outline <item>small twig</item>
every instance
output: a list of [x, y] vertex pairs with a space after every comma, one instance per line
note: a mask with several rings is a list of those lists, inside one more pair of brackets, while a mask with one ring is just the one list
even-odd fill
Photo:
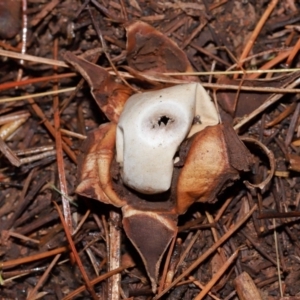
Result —
[[176, 274], [179, 268], [182, 264], [189, 253], [189, 252], [194, 244], [195, 244], [196, 240], [201, 236], [202, 232], [201, 230], [197, 230], [197, 231], [192, 238], [182, 254], [181, 255], [174, 272]]
[[243, 225], [257, 208], [257, 205], [254, 205], [250, 211], [246, 214], [224, 235], [208, 250], [193, 262], [183, 273], [179, 276], [165, 289], [158, 295], [153, 299], [159, 299], [178, 283], [185, 277], [187, 276], [207, 258], [219, 248], [225, 241]]
[[[121, 232], [120, 228], [118, 228], [121, 221], [121, 216], [120, 212], [117, 212], [113, 210], [110, 212], [109, 233], [109, 271], [119, 268], [121, 264]], [[108, 282], [109, 286], [108, 291], [108, 300], [120, 300], [120, 286], [121, 278], [120, 273], [118, 273], [110, 277]]]
[[[257, 74], [280, 73], [291, 73], [295, 72], [300, 71], [300, 68], [294, 68], [274, 69], [270, 69], [270, 65], [268, 68], [261, 67], [261, 68], [257, 70], [233, 71], [229, 70], [225, 71], [216, 71], [194, 72], [168, 72], [162, 73], [162, 75], [169, 76], [205, 76], [216, 75], [214, 76], [221, 75], [233, 75], [238, 74], [236, 75], [242, 74], [240, 75], [247, 74]], [[280, 61], [276, 62], [276, 64], [286, 58], [290, 52], [290, 50], [285, 50], [284, 52], [280, 53]], [[276, 59], [276, 58], [269, 62], [268, 61], [268, 65], [271, 62]], [[272, 62], [272, 66], [274, 65]]]
[[217, 223], [222, 216], [226, 209], [233, 199], [233, 197], [229, 197], [223, 204], [221, 208], [218, 211], [216, 216], [215, 217], [214, 222]]
[[4, 98], [0, 99], [0, 103], [4, 103], [18, 101], [27, 99], [32, 98], [42, 97], [47, 96], [56, 95], [61, 93], [65, 93], [73, 91], [77, 88], [73, 87], [69, 87], [71, 88], [59, 89], [61, 90], [50, 91], [39, 93], [34, 94], [26, 95], [15, 97]]
[[290, 53], [287, 59], [286, 64], [288, 66], [289, 66], [293, 63], [292, 62], [297, 54], [299, 53], [300, 43], [300, 37]]
[[[120, 267], [105, 274], [101, 275], [90, 282], [92, 286], [112, 276], [121, 272], [127, 268], [129, 268], [133, 266], [133, 264], [129, 264]], [[77, 295], [85, 290], [86, 288], [85, 286], [81, 286], [81, 287], [72, 292], [67, 296], [62, 299], [63, 300], [70, 300], [72, 299]]]
[[[191, 44], [190, 43], [194, 38], [194, 37], [198, 35], [207, 24], [209, 22], [206, 20], [203, 21], [200, 21], [198, 27], [194, 29], [194, 30], [190, 35], [189, 33], [187, 40], [186, 38], [181, 46], [181, 49], [184, 49], [187, 45]], [[201, 18], [199, 19], [201, 20]]]
[[28, 85], [36, 83], [40, 83], [46, 81], [56, 80], [66, 78], [74, 77], [78, 75], [77, 73], [65, 73], [63, 74], [58, 74], [51, 76], [45, 76], [37, 78], [33, 78], [25, 79], [21, 81], [5, 82], [7, 83], [0, 84], [0, 91], [5, 90], [12, 88], [20, 87], [21, 86]]
[[61, 255], [62, 254], [57, 254], [54, 258], [37, 283], [34, 288], [30, 293], [27, 298], [28, 299], [34, 299], [38, 290], [43, 284], [46, 280], [49, 275], [49, 274], [53, 268], [55, 266]]
[[[55, 135], [56, 155], [59, 183], [60, 189], [62, 193], [62, 204], [65, 221], [68, 227], [71, 236], [73, 232], [73, 227], [71, 213], [70, 204], [68, 200], [64, 195], [68, 195], [67, 183], [66, 181], [65, 166], [63, 156], [62, 137], [60, 129], [60, 123], [59, 102], [58, 95], [54, 95], [53, 100], [54, 122]], [[54, 39], [54, 58], [56, 59], [58, 55], [58, 39]], [[57, 81], [53, 86], [53, 90], [56, 91], [58, 90], [58, 86]], [[56, 73], [57, 70], [57, 66], [52, 67]]]
[[56, 154], [56, 150], [52, 150], [50, 151], [46, 151], [42, 153], [35, 155], [23, 158], [20, 158], [21, 165], [27, 164], [32, 162], [37, 161], [50, 156], [55, 156]]
[[[189, 279], [193, 281], [192, 282], [202, 290], [205, 289], [205, 286], [200, 283], [194, 276], [189, 276]], [[208, 294], [212, 299], [217, 300], [221, 300], [221, 299], [217, 297], [213, 294], [210, 292], [208, 292]]]
[[[36, 114], [42, 119], [45, 126], [52, 136], [55, 137], [55, 130], [52, 125], [47, 119], [42, 110], [34, 101], [32, 98], [29, 98], [28, 101], [31, 105]], [[64, 150], [74, 163], [77, 163], [77, 159], [74, 153], [69, 147], [67, 144], [71, 145], [72, 143], [70, 140], [65, 137], [63, 137], [63, 140], [62, 147]]]
[[165, 261], [163, 272], [159, 285], [158, 293], [160, 293], [163, 289], [164, 288], [167, 275], [168, 269], [170, 264], [172, 253], [173, 253], [176, 240], [177, 233], [173, 235], [175, 236], [174, 237], [169, 248], [168, 254]]
[[88, 217], [90, 213], [90, 210], [88, 209], [85, 214], [82, 218], [77, 226], [73, 232], [73, 236], [76, 235], [76, 234], [80, 229]]
[[119, 72], [112, 61], [109, 54], [107, 49], [108, 49], [107, 45], [101, 31], [99, 27], [95, 21], [94, 17], [89, 7], [90, 6], [87, 6], [89, 13], [93, 23], [95, 29], [100, 40], [102, 45], [103, 51], [111, 66], [115, 73], [125, 85], [131, 89], [136, 92], [140, 92], [138, 90], [129, 84]]
[[204, 298], [214, 285], [221, 277], [233, 262], [238, 256], [239, 252], [240, 249], [238, 248], [223, 265], [220, 269], [208, 283], [204, 288], [197, 296], [195, 299], [196, 300], [201, 300]]
[[276, 223], [275, 219], [273, 219], [274, 233], [274, 238], [276, 254], [276, 264], [277, 268], [278, 278], [280, 293], [281, 297], [283, 297], [283, 293], [282, 286], [281, 277], [280, 262], [278, 248], [277, 234], [276, 227]]
[[0, 118], [0, 125], [2, 125], [11, 122], [21, 119], [27, 118], [31, 115], [30, 114], [29, 112], [24, 110], [25, 111], [20, 111], [9, 114], [3, 115]]
[[11, 164], [17, 167], [19, 167], [21, 164], [20, 160], [9, 147], [3, 140], [0, 136], [0, 152], [2, 152], [4, 156], [8, 159]]
[[20, 265], [26, 263], [31, 262], [42, 259], [65, 252], [68, 250], [68, 247], [61, 247], [53, 250], [48, 251], [36, 254], [29, 256], [16, 259], [8, 261], [2, 262], [0, 262], [0, 267], [1, 269], [13, 267], [17, 265]]
[[[27, 6], [27, 0], [22, 0], [22, 34], [21, 49], [21, 53], [24, 54], [26, 53], [27, 35], [28, 25]], [[20, 80], [22, 77], [23, 73], [23, 69], [21, 68], [19, 68], [17, 76], [17, 80]], [[22, 65], [24, 64], [24, 60], [20, 60], [20, 65]]]
[[18, 219], [29, 204], [44, 185], [45, 185], [49, 178], [49, 173], [44, 174], [37, 182], [29, 191], [26, 195], [26, 193], [33, 176], [35, 172], [34, 168], [29, 174], [27, 178], [19, 201], [14, 213], [11, 218], [6, 221], [5, 228], [8, 229], [12, 227], [17, 219]]
[[[240, 121], [239, 123], [234, 126], [235, 131], [236, 130], [240, 129], [240, 128], [251, 120], [266, 109], [267, 108], [279, 100], [284, 95], [282, 94], [275, 94], [277, 95], [273, 95], [259, 107], [247, 116]], [[288, 89], [294, 88], [295, 87], [300, 84], [300, 78], [297, 79], [286, 87]]]
[[40, 242], [39, 240], [33, 239], [24, 235], [15, 232], [10, 230], [9, 232], [8, 230], [8, 234], [12, 237], [17, 238], [22, 240], [31, 242], [35, 244], [39, 244]]
[[34, 154], [36, 153], [47, 152], [55, 149], [53, 145], [49, 145], [47, 146], [43, 146], [31, 148], [22, 150], [18, 150], [14, 151], [15, 154], [19, 156], [26, 155]]
[[300, 103], [298, 102], [295, 109], [293, 116], [292, 116], [288, 130], [286, 134], [285, 142], [285, 146], [288, 147], [290, 144], [293, 138], [295, 130], [296, 127], [298, 122], [300, 111]]
[[[242, 65], [242, 60], [247, 57], [249, 53], [253, 46], [253, 45], [259, 34], [266, 21], [277, 4], [278, 2], [278, 0], [272, 0], [269, 4], [267, 8], [257, 24], [254, 30], [251, 35], [251, 36], [242, 53], [238, 64], [240, 68]], [[237, 77], [237, 75], [233, 77], [236, 79]]]
[[77, 138], [83, 140], [87, 138], [87, 136], [74, 132], [73, 132], [69, 130], [64, 129], [60, 129], [60, 130], [62, 134]]
[[0, 49], [0, 56], [3, 56], [18, 59], [28, 60], [33, 62], [51, 65], [53, 66], [54, 65], [67, 68], [70, 68], [69, 65], [62, 61], [55, 60], [51, 59], [44, 58], [26, 54], [21, 54], [21, 53], [4, 50]]
[[81, 272], [83, 278], [85, 282], [87, 288], [91, 295], [94, 300], [97, 300], [98, 298], [94, 290], [90, 280], [84, 268], [81, 260], [79, 256], [74, 243], [72, 239], [72, 237], [65, 222], [64, 218], [60, 209], [57, 203], [55, 202], [53, 202], [56, 208], [63, 226], [65, 231], [65, 233], [71, 249], [74, 255], [75, 260]]
[[[259, 70], [256, 70], [260, 72], [254, 72], [251, 74], [248, 73], [248, 72], [245, 74], [249, 74], [246, 78], [249, 80], [253, 80], [258, 78], [260, 75], [265, 73], [269, 74], [269, 72], [275, 73], [279, 73], [277, 69], [270, 70], [273, 67], [285, 59], [290, 55], [291, 51], [292, 50], [285, 50], [281, 52], [276, 56], [276, 57], [271, 60], [266, 62], [263, 66], [261, 66]], [[286, 69], [280, 69], [283, 70], [288, 70]]]
[[35, 17], [31, 20], [30, 24], [33, 28], [35, 26], [49, 14], [60, 2], [60, 0], [52, 0], [43, 7]]

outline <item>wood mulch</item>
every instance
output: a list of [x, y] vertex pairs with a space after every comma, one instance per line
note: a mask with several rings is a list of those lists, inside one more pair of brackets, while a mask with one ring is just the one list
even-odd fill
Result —
[[[220, 299], [224, 300], [235, 299], [300, 299], [300, 151], [299, 92], [300, 4], [294, 0], [201, 0], [197, 1], [93, 0], [0, 0], [0, 270], [0, 299]], [[78, 183], [77, 164], [82, 144], [89, 132], [109, 120], [97, 105], [85, 80], [64, 58], [67, 51], [83, 57], [115, 74], [116, 68], [120, 73], [114, 78], [122, 78], [137, 90], [146, 90], [196, 76], [217, 103], [222, 120], [234, 128], [242, 138], [251, 137], [260, 143], [260, 147], [244, 142], [256, 158], [252, 173], [224, 191], [213, 204], [199, 203], [192, 205], [187, 213], [179, 217], [177, 238], [164, 258], [161, 265], [158, 291], [154, 295], [141, 259], [122, 230], [118, 208], [76, 195], [75, 190]], [[195, 73], [152, 76], [142, 80], [143, 70], [128, 68], [126, 23], [138, 20], [147, 23], [177, 44], [184, 52]], [[152, 49], [146, 49], [140, 63], [146, 70], [161, 55], [154, 44]], [[121, 255], [118, 267], [109, 267], [114, 239], [121, 239]], [[268, 178], [273, 163], [276, 169], [271, 181], [261, 189], [248, 189], [243, 180], [258, 184]], [[274, 154], [274, 158], [267, 156], [269, 149]], [[149, 232], [149, 239], [159, 233]], [[180, 65], [182, 57], [173, 63]]]

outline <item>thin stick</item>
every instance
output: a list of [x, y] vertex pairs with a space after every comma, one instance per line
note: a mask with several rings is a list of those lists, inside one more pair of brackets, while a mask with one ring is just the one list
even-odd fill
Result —
[[62, 134], [77, 138], [83, 140], [87, 138], [87, 136], [81, 134], [68, 130], [64, 129], [60, 129], [60, 130]]
[[202, 231], [201, 230], [197, 230], [193, 237], [190, 241], [183, 253], [182, 253], [178, 262], [175, 269], [175, 273], [176, 273], [178, 269], [182, 264], [192, 247], [201, 234]]
[[46, 96], [55, 95], [62, 93], [65, 93], [73, 91], [77, 88], [73, 87], [69, 87], [71, 88], [59, 89], [61, 90], [50, 91], [39, 93], [34, 94], [26, 95], [15, 97], [4, 98], [0, 99], [0, 103], [4, 103], [18, 101], [27, 99], [32, 98], [42, 97]]
[[159, 299], [165, 294], [172, 288], [180, 282], [183, 278], [187, 276], [206, 259], [220, 247], [225, 241], [243, 225], [249, 218], [257, 208], [257, 205], [255, 204], [250, 211], [246, 214], [225, 234], [208, 250], [203, 254], [195, 261], [179, 276], [165, 289], [158, 295], [153, 299]]
[[22, 158], [20, 158], [21, 165], [29, 163], [40, 160], [47, 157], [51, 156], [55, 156], [56, 154], [56, 150], [53, 150], [49, 151], [37, 154], [38, 155], [33, 155], [28, 157]]
[[32, 78], [26, 79], [19, 81], [8, 82], [1, 84], [0, 85], [0, 91], [12, 88], [14, 88], [26, 85], [48, 81], [60, 79], [73, 77], [79, 75], [76, 73], [66, 73], [62, 74], [58, 74], [50, 76], [45, 76], [38, 78]]
[[223, 214], [226, 209], [233, 199], [233, 197], [229, 197], [223, 204], [221, 208], [218, 211], [217, 215], [215, 217], [214, 222], [217, 223]]
[[[275, 68], [273, 71], [271, 70], [270, 69], [285, 59], [289, 56], [292, 50], [286, 50], [288, 51], [283, 51], [279, 53], [278, 54], [275, 58], [271, 60], [266, 62], [263, 66], [261, 66], [259, 70], [256, 71], [260, 71], [262, 72], [251, 73], [253, 74], [246, 73], [249, 74], [246, 78], [249, 80], [253, 80], [258, 78], [261, 74], [267, 73], [268, 74], [272, 72], [273, 73], [278, 73]], [[264, 71], [268, 71], [269, 72], [264, 72]]]
[[62, 224], [64, 228], [65, 233], [70, 247], [74, 255], [75, 260], [80, 270], [82, 276], [85, 282], [87, 289], [90, 293], [93, 299], [95, 300], [99, 299], [98, 298], [95, 292], [88, 276], [84, 268], [81, 260], [76, 249], [74, 242], [69, 231], [66, 223], [63, 216], [61, 211], [57, 203], [55, 202], [53, 202], [56, 208], [60, 218]]
[[32, 19], [30, 23], [30, 24], [33, 28], [35, 26], [49, 14], [60, 2], [59, 0], [53, 0], [44, 5], [44, 6]]
[[68, 247], [61, 247], [56, 249], [40, 253], [29, 256], [16, 259], [8, 261], [2, 262], [0, 262], [0, 269], [2, 269], [12, 267], [26, 263], [31, 262], [42, 259], [61, 253], [66, 252], [68, 249]]
[[[249, 74], [256, 73], [261, 74], [273, 72], [278, 73], [286, 73], [298, 71], [300, 70], [300, 68], [288, 68], [286, 69], [277, 69], [271, 70], [267, 69], [251, 70], [240, 71], [240, 70], [233, 71], [227, 70], [229, 71], [224, 71], [202, 72], [185, 72], [187, 73], [173, 72], [163, 73], [162, 75], [172, 76], [189, 75], [197, 75], [201, 76], [216, 75], [221, 75], [244, 74]], [[30, 61], [54, 66], [55, 65], [61, 67], [70, 68], [70, 66], [63, 61], [56, 60], [44, 58], [36, 56], [26, 54], [22, 54], [18, 52], [9, 51], [0, 49], [0, 56], [4, 56], [17, 59], [21, 59]], [[69, 74], [62, 74], [56, 76], [61, 77], [75, 76], [74, 73], [68, 73]], [[277, 51], [284, 51], [290, 53], [291, 48], [287, 49], [280, 49]], [[110, 74], [117, 75], [114, 71]], [[123, 72], [118, 72], [118, 73], [123, 75]], [[243, 60], [248, 61], [248, 58]], [[131, 76], [127, 77], [131, 79]], [[244, 61], [239, 60], [242, 62]], [[49, 79], [44, 79], [47, 80]]]
[[274, 238], [276, 254], [276, 262], [277, 268], [278, 278], [280, 293], [281, 297], [283, 297], [283, 292], [282, 288], [281, 275], [280, 264], [279, 255], [278, 246], [277, 233], [275, 219], [273, 219], [274, 233]]
[[295, 57], [299, 52], [300, 44], [300, 37], [290, 53], [289, 57], [288, 57], [286, 62], [287, 66], [290, 66], [292, 62]]
[[88, 209], [85, 214], [80, 221], [78, 225], [73, 232], [73, 236], [78, 232], [88, 217], [90, 213], [90, 209]]
[[31, 115], [30, 114], [28, 111], [22, 110], [24, 111], [18, 111], [14, 113], [8, 114], [7, 114], [0, 116], [0, 125], [1, 125], [18, 120], [20, 119], [27, 118]]
[[[40, 107], [36, 104], [32, 98], [29, 98], [28, 101], [31, 105], [36, 114], [42, 119], [45, 126], [52, 136], [55, 137], [55, 130], [52, 125], [47, 119]], [[74, 153], [69, 147], [67, 144], [67, 142], [70, 146], [72, 143], [68, 138], [64, 137], [63, 140], [62, 146], [64, 150], [74, 163], [77, 163], [77, 161], [76, 157]]]
[[[110, 213], [109, 232], [109, 271], [119, 268], [121, 264], [121, 230], [117, 227], [121, 221], [121, 216], [120, 212], [117, 212], [111, 209]], [[120, 287], [121, 277], [120, 273], [118, 273], [110, 277], [108, 281], [109, 285], [108, 292], [108, 300], [120, 300]]]
[[[100, 276], [94, 279], [90, 282], [92, 286], [114, 275], [115, 274], [122, 272], [124, 269], [134, 266], [132, 265], [126, 265], [118, 268]], [[82, 286], [72, 292], [70, 294], [63, 298], [63, 300], [70, 300], [74, 298], [77, 295], [82, 292], [86, 289], [86, 286]]]
[[10, 148], [3, 140], [0, 136], [0, 153], [2, 152], [4, 156], [8, 159], [11, 164], [17, 167], [19, 167], [21, 164], [20, 160], [14, 153]]
[[[72, 235], [73, 231], [73, 227], [71, 214], [70, 203], [67, 199], [68, 192], [66, 179], [64, 161], [63, 156], [62, 141], [62, 137], [60, 129], [60, 121], [59, 104], [59, 100], [58, 95], [54, 95], [53, 98], [54, 123], [55, 134], [56, 156], [58, 172], [59, 184], [61, 192], [62, 205], [63, 209], [64, 217], [70, 233]], [[56, 59], [58, 55], [58, 39], [55, 39], [53, 47], [54, 49], [54, 58]], [[57, 80], [53, 86], [53, 90], [56, 91], [58, 90], [58, 85]], [[57, 70], [57, 66], [53, 67], [55, 73]]]
[[[192, 282], [202, 290], [205, 289], [205, 286], [200, 283], [194, 276], [189, 276], [189, 279], [193, 281]], [[221, 300], [221, 299], [217, 297], [213, 294], [210, 292], [208, 292], [208, 295], [215, 300]]]
[[65, 62], [56, 60], [39, 57], [31, 55], [14, 52], [0, 49], [0, 56], [5, 56], [10, 58], [21, 59], [30, 61], [54, 66], [55, 65], [60, 67], [64, 67], [69, 68], [71, 67], [67, 64]]
[[[225, 75], [246, 74], [257, 74], [278, 73], [292, 73], [298, 71], [300, 71], [300, 68], [293, 68], [277, 69], [263, 68], [263, 67], [257, 70], [252, 70], [238, 71], [240, 70], [232, 71], [231, 70], [225, 71], [215, 71], [195, 72], [170, 72], [162, 73], [162, 75], [169, 76], [199, 76], [220, 75]], [[284, 50], [284, 52], [281, 52], [278, 56], [280, 55], [280, 61], [284, 60], [289, 54], [292, 50]], [[274, 58], [275, 59], [278, 57]]]
[[12, 237], [20, 239], [24, 241], [29, 241], [36, 244], [39, 244], [40, 242], [39, 240], [33, 239], [21, 234], [10, 230], [9, 232], [8, 230], [8, 234]]
[[208, 283], [204, 288], [197, 296], [195, 299], [196, 300], [201, 300], [204, 298], [214, 285], [221, 277], [233, 262], [237, 257], [240, 249], [237, 249], [224, 264], [211, 280]]
[[[27, 0], [22, 0], [22, 30], [21, 49], [21, 53], [23, 54], [27, 53], [26, 52], [27, 37], [28, 23], [27, 8]], [[22, 77], [23, 73], [23, 69], [21, 68], [19, 68], [17, 76], [17, 80], [20, 80]], [[20, 65], [22, 65], [24, 64], [24, 60], [20, 60]]]
[[[267, 108], [279, 100], [284, 95], [282, 94], [277, 94], [272, 96], [259, 107], [247, 116], [240, 121], [239, 123], [234, 126], [234, 129], [237, 130], [239, 129], [248, 122], [256, 116], [262, 112]], [[299, 83], [300, 85], [300, 77], [286, 87], [289, 89], [296, 87]]]
[[168, 254], [166, 259], [165, 262], [163, 272], [159, 285], [158, 293], [159, 293], [163, 290], [165, 283], [169, 266], [171, 259], [172, 253], [173, 253], [176, 240], [177, 232], [176, 235], [174, 233], [174, 237], [169, 248]]
[[27, 298], [28, 299], [34, 299], [38, 290], [43, 284], [46, 280], [48, 278], [49, 274], [53, 268], [55, 266], [61, 255], [62, 254], [57, 254], [52, 261], [41, 277], [38, 282], [34, 288], [30, 293]]
[[[242, 53], [238, 64], [240, 68], [242, 65], [242, 60], [245, 59], [248, 55], [253, 46], [253, 45], [259, 34], [266, 21], [277, 4], [278, 2], [278, 0], [272, 0], [269, 4], [267, 8], [257, 24], [254, 30], [251, 35], [251, 36]], [[235, 75], [235, 80], [237, 77], [237, 75]]]
[[103, 51], [106, 57], [115, 73], [120, 79], [123, 83], [131, 89], [136, 92], [140, 92], [137, 89], [129, 84], [117, 69], [114, 64], [110, 57], [105, 39], [104, 39], [101, 31], [99, 26], [98, 26], [92, 13], [88, 4], [87, 8], [93, 23], [94, 27], [102, 45]]

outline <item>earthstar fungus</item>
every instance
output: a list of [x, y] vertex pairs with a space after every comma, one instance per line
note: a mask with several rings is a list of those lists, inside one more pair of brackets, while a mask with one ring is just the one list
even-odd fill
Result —
[[[103, 68], [67, 52], [64, 57], [85, 78], [98, 105], [109, 121], [90, 133], [84, 144], [83, 153], [79, 159], [78, 172], [79, 185], [76, 190], [78, 194], [99, 200], [104, 203], [113, 205], [122, 209], [124, 231], [140, 255], [151, 282], [153, 292], [156, 292], [160, 263], [168, 246], [177, 233], [177, 216], [185, 213], [194, 202], [215, 202], [218, 194], [240, 177], [240, 172], [249, 171], [252, 164], [252, 156], [229, 124], [220, 124], [217, 111], [208, 94], [194, 76], [180, 77], [192, 82], [179, 85], [132, 95], [132, 89], [121, 84]], [[193, 71], [184, 52], [172, 41], [149, 25], [139, 21], [131, 23], [127, 26], [127, 62], [129, 67], [137, 71], [151, 74], [175, 71]], [[181, 62], [179, 70], [174, 62]]]
[[216, 110], [206, 92], [199, 83], [189, 83], [159, 90], [132, 95], [125, 104], [124, 109], [120, 117], [117, 128], [116, 140], [117, 162], [121, 165], [123, 182], [133, 189], [141, 193], [148, 194], [153, 194], [165, 192], [170, 188], [173, 171], [173, 162], [174, 156], [183, 140], [185, 139], [191, 130], [195, 133], [210, 125], [215, 125], [219, 122]]
[[[219, 124], [217, 112], [207, 93], [199, 83], [189, 83], [149, 92], [132, 95], [126, 102], [117, 124], [113, 122], [104, 124], [90, 134], [86, 142], [86, 149], [79, 169], [80, 183], [77, 188], [77, 193], [122, 208], [124, 230], [142, 258], [151, 282], [153, 291], [156, 291], [160, 262], [170, 242], [176, 236], [178, 215], [183, 214], [195, 202], [214, 202], [217, 194], [238, 179], [241, 171], [248, 171], [252, 163], [250, 153], [229, 125]], [[177, 178], [174, 177], [174, 166], [176, 154], [183, 165], [181, 169], [176, 170]], [[148, 201], [149, 195], [157, 198], [169, 203], [168, 209], [160, 202]], [[117, 164], [120, 173], [112, 175], [112, 169]], [[170, 192], [173, 197], [165, 196]], [[188, 146], [183, 146], [185, 140]], [[181, 151], [186, 151], [182, 157]]]

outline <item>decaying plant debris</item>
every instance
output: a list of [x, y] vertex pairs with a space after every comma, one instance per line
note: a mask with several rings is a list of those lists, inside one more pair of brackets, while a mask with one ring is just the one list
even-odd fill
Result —
[[[299, 73], [296, 69], [299, 64], [299, 5], [294, 1], [223, 1], [203, 0], [198, 2], [90, 1], [9, 1], [0, 1], [0, 53], [1, 57], [0, 78], [0, 138], [1, 162], [0, 211], [1, 297], [8, 299], [235, 299], [296, 299], [299, 295], [299, 140]], [[191, 83], [200, 83], [208, 90], [222, 120], [195, 134], [188, 135], [177, 150], [170, 190], [164, 193], [148, 195], [133, 190], [122, 183], [122, 166], [115, 156], [115, 137], [124, 104], [131, 95]], [[207, 148], [225, 149], [221, 156], [207, 156]], [[194, 118], [194, 126], [201, 125], [201, 119]], [[260, 68], [260, 73], [247, 71]], [[221, 170], [222, 176], [214, 177]]]

